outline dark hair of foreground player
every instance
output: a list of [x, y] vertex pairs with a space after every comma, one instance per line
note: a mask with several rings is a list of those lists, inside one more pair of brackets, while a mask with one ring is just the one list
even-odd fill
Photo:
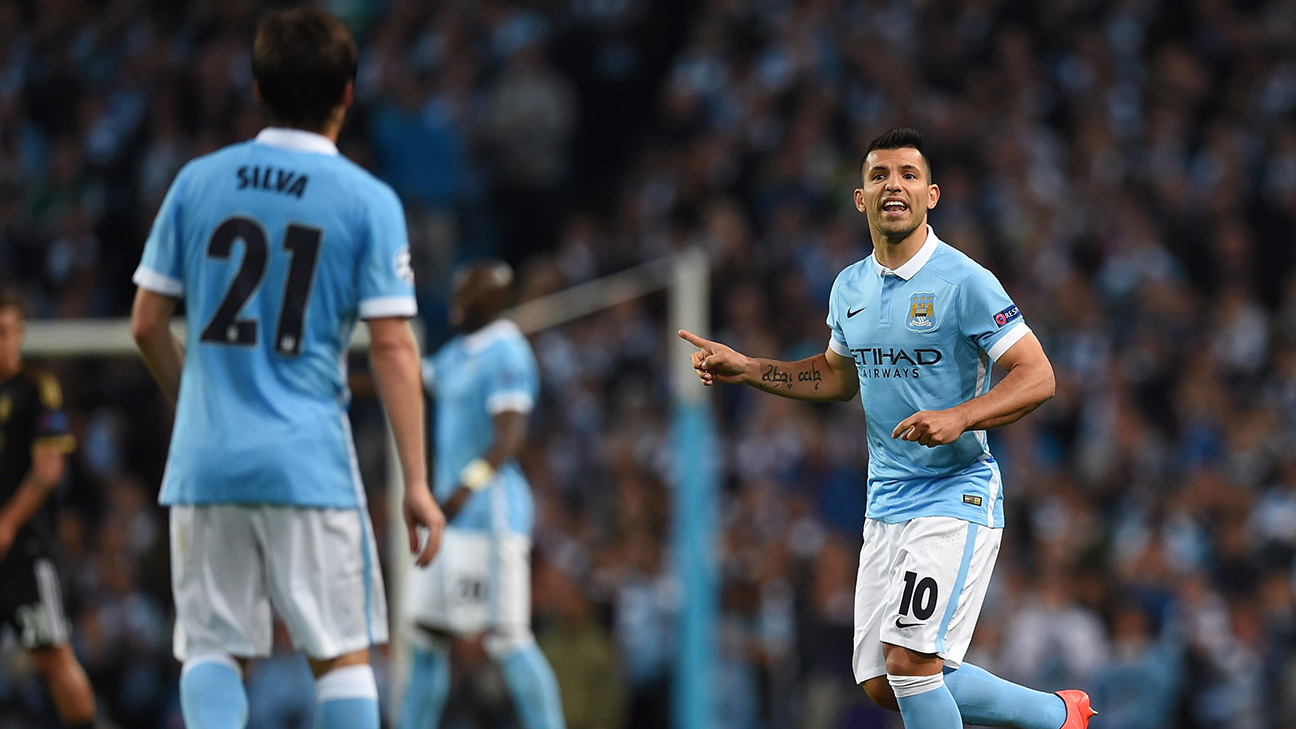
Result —
[[919, 152], [926, 166], [928, 184], [932, 184], [932, 173], [930, 161], [923, 147], [924, 143], [923, 135], [917, 130], [910, 128], [898, 127], [890, 130], [872, 140], [861, 160], [859, 169], [862, 176], [867, 163], [868, 155], [875, 150], [888, 150], [908, 148], [913, 148]]
[[313, 6], [302, 6], [289, 9], [266, 11], [259, 22], [253, 47], [252, 68], [260, 99], [272, 124], [320, 132], [327, 126], [337, 106], [343, 102], [347, 84], [353, 81], [357, 73], [358, 51], [352, 35], [342, 22], [324, 10]]

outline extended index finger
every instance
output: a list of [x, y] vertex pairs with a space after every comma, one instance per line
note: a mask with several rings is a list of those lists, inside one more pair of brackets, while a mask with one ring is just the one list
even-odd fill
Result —
[[681, 338], [698, 347], [701, 349], [708, 350], [715, 344], [686, 330], [681, 329], [677, 332]]

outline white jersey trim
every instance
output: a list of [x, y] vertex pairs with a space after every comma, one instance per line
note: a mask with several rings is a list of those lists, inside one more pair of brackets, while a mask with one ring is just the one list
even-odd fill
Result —
[[320, 134], [300, 129], [280, 127], [266, 127], [255, 138], [255, 143], [292, 150], [337, 156], [339, 152], [334, 142]]
[[1027, 334], [1032, 330], [1023, 322], [1018, 322], [987, 351], [987, 353], [991, 359], [997, 362], [998, 358]]
[[184, 283], [180, 281], [140, 265], [133, 274], [132, 281], [139, 287], [157, 294], [174, 297], [180, 297], [184, 292]]
[[829, 349], [838, 354], [844, 357], [852, 357], [849, 348], [845, 345], [837, 341], [835, 337], [830, 336], [828, 344]]
[[358, 311], [360, 318], [365, 319], [396, 317], [413, 317], [417, 312], [417, 304], [415, 298], [411, 296], [392, 296], [390, 297], [379, 297], [362, 300], [359, 304]]
[[876, 271], [879, 276], [883, 276], [888, 272], [892, 273], [906, 281], [910, 280], [921, 270], [934, 254], [941, 241], [935, 234], [931, 226], [927, 225], [927, 236], [923, 244], [917, 252], [907, 261], [893, 270], [888, 269], [877, 260], [875, 255], [871, 256]]
[[995, 523], [995, 517], [996, 503], [999, 498], [1001, 487], [1001, 476], [999, 471], [995, 464], [987, 462], [986, 464], [991, 470], [988, 486], [987, 513], [988, 525], [992, 528], [998, 528], [1003, 525]]
[[510, 337], [524, 337], [521, 331], [513, 321], [506, 319], [498, 319], [476, 331], [464, 336], [463, 343], [463, 348], [466, 353], [473, 354], [481, 352], [496, 341]]
[[530, 394], [520, 391], [509, 391], [497, 393], [489, 397], [486, 402], [486, 411], [493, 416], [505, 412], [516, 412], [525, 414], [531, 412], [534, 406], [534, 401]]

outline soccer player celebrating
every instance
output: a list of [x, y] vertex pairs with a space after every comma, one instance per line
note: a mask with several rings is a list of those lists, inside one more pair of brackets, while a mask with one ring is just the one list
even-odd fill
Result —
[[[813, 401], [848, 400], [861, 393], [870, 455], [866, 516], [856, 590], [853, 664], [855, 678], [878, 705], [900, 712], [909, 729], [956, 729], [965, 723], [1038, 729], [1085, 729], [1093, 712], [1084, 691], [1045, 693], [1012, 684], [964, 661], [1000, 545], [1003, 514], [1000, 471], [988, 448], [984, 430], [1017, 421], [1054, 394], [1053, 370], [1039, 343], [996, 278], [964, 254], [938, 239], [926, 219], [940, 198], [918, 131], [895, 128], [872, 141], [861, 164], [861, 186], [854, 191], [855, 206], [866, 216], [875, 252], [840, 273], [831, 289], [827, 321], [832, 333], [825, 353], [793, 363], [752, 358], [683, 330], [679, 335], [698, 347], [691, 360], [703, 384], [742, 383], [784, 397]], [[993, 361], [1008, 373], [991, 389], [988, 364]]]
[[59, 578], [55, 565], [54, 515], [48, 498], [63, 477], [66, 455], [73, 447], [58, 382], [52, 375], [23, 366], [21, 355], [24, 331], [24, 308], [17, 294], [0, 294], [0, 586], [0, 622], [14, 629], [49, 691], [63, 724], [84, 729], [92, 726], [96, 703], [88, 680], [69, 644], [70, 631], [64, 612]]
[[[369, 356], [384, 407], [391, 421], [405, 482], [403, 508], [411, 551], [426, 565], [439, 545], [444, 519], [428, 488], [422, 438], [422, 390], [417, 345], [406, 321], [416, 310], [403, 209], [393, 190], [338, 154], [335, 142], [354, 92], [357, 48], [345, 25], [323, 10], [307, 6], [264, 14], [252, 50], [254, 89], [272, 125], [255, 138], [192, 161], [179, 172], [162, 203], [134, 278], [139, 287], [132, 312], [132, 331], [148, 367], [177, 411], [160, 501], [170, 507], [173, 594], [176, 610], [174, 653], [183, 663], [180, 687], [183, 716], [190, 729], [232, 729], [246, 724], [247, 699], [240, 675], [249, 659], [269, 655], [272, 645], [271, 605], [285, 623], [295, 646], [306, 653], [318, 685], [317, 728], [376, 729], [379, 725], [376, 684], [368, 656], [370, 646], [387, 640], [387, 616], [378, 558], [348, 420], [345, 354], [357, 318], [367, 320], [372, 341]], [[186, 298], [187, 335], [183, 348], [169, 332], [170, 319], [180, 298]], [[420, 550], [418, 526], [429, 532]]]
[[515, 459], [525, 439], [528, 418], [538, 392], [538, 367], [526, 338], [510, 320], [500, 318], [508, 298], [513, 277], [511, 269], [499, 260], [467, 265], [455, 274], [449, 319], [461, 333], [424, 362], [423, 376], [428, 393], [435, 393], [436, 413], [434, 493], [450, 519], [440, 552], [428, 568], [413, 571], [403, 611], [413, 630], [414, 658], [399, 729], [433, 729], [439, 724], [449, 689], [449, 642], [484, 635], [484, 649], [500, 668], [524, 729], [563, 729], [565, 725], [556, 677], [530, 631], [530, 558], [534, 505], [529, 486]]

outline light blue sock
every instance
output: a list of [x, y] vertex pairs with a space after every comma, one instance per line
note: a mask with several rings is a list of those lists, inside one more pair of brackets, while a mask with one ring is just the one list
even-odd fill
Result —
[[436, 729], [442, 716], [448, 696], [450, 684], [450, 665], [449, 652], [443, 648], [429, 649], [417, 647], [413, 649], [410, 675], [406, 688], [398, 729]]
[[557, 681], [549, 662], [533, 641], [522, 648], [511, 651], [500, 658], [499, 665], [521, 722], [523, 729], [566, 729]]
[[963, 721], [958, 707], [940, 673], [929, 676], [900, 676], [888, 674], [887, 678], [895, 694], [906, 729], [962, 729]]
[[1034, 690], [1006, 681], [972, 664], [963, 663], [957, 670], [945, 672], [945, 683], [954, 698], [965, 721], [972, 724], [988, 726], [1008, 726], [1020, 729], [1059, 729], [1066, 720], [1066, 705], [1058, 695]]
[[244, 729], [248, 718], [248, 701], [239, 666], [232, 657], [222, 654], [208, 654], [195, 657], [185, 662], [180, 679], [180, 695], [182, 712], [185, 724], [190, 729]]
[[380, 724], [377, 688], [372, 668], [368, 664], [347, 666], [330, 671], [317, 680], [317, 705], [315, 729], [379, 729]]

